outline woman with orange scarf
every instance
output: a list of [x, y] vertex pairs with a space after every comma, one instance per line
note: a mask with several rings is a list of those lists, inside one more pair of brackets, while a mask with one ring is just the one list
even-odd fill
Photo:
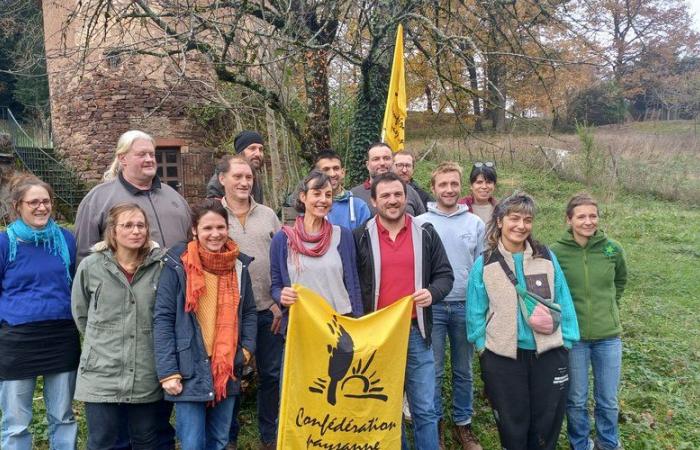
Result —
[[169, 250], [163, 260], [164, 266], [157, 290], [154, 320], [154, 337], [157, 373], [167, 400], [175, 403], [177, 435], [183, 450], [222, 450], [226, 447], [235, 403], [239, 397], [241, 369], [255, 349], [257, 317], [248, 267], [252, 259], [238, 251], [238, 245], [228, 237], [228, 214], [217, 200], [206, 200], [192, 212], [192, 241], [178, 245]]

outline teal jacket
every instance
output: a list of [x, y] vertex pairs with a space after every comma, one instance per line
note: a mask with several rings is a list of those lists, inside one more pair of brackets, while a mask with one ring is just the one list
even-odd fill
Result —
[[586, 246], [582, 247], [574, 240], [571, 229], [550, 248], [556, 255], [564, 273], [573, 299], [582, 340], [594, 340], [619, 336], [622, 330], [620, 320], [619, 303], [627, 281], [627, 269], [623, 250], [620, 244], [608, 238], [603, 231], [599, 230], [590, 238]]

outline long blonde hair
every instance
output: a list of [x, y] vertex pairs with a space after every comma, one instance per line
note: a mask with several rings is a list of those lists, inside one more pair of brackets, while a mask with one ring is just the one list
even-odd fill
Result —
[[121, 135], [118, 141], [115, 153], [114, 159], [107, 171], [104, 172], [103, 177], [103, 181], [108, 181], [116, 178], [119, 173], [122, 169], [119, 161], [119, 157], [131, 150], [133, 143], [137, 140], [146, 140], [151, 142], [155, 147], [155, 140], [151, 135], [139, 130], [129, 130]]

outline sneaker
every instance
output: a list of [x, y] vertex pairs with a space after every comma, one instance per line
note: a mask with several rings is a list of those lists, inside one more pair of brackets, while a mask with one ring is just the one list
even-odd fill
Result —
[[471, 427], [471, 423], [466, 425], [455, 425], [455, 433], [459, 442], [462, 446], [462, 450], [484, 450], [480, 444], [478, 438], [474, 434]]

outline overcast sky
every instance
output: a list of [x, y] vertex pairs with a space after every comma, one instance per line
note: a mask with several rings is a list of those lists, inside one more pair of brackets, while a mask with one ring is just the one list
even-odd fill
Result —
[[691, 11], [694, 16], [694, 26], [696, 30], [700, 32], [700, 0], [687, 0], [687, 2], [690, 6]]

